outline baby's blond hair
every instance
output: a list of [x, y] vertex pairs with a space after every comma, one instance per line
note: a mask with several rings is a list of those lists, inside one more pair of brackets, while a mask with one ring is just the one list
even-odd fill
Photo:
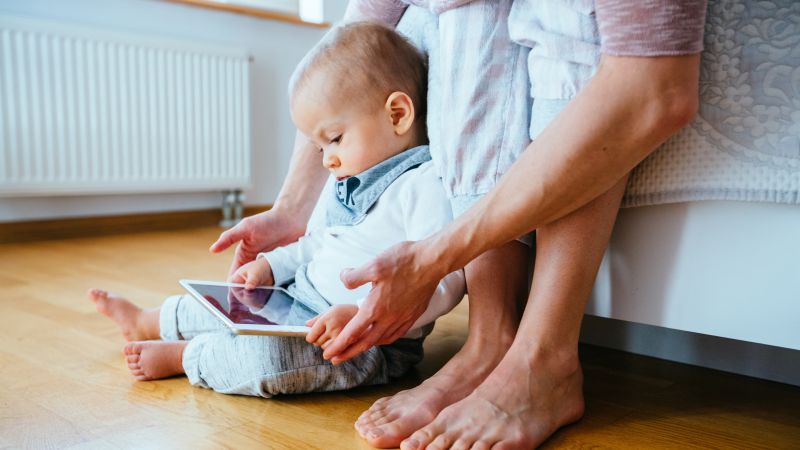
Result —
[[370, 108], [382, 107], [390, 94], [396, 91], [404, 92], [411, 98], [415, 109], [415, 121], [424, 126], [425, 121], [427, 72], [424, 56], [416, 47], [394, 30], [381, 24], [372, 22], [355, 22], [334, 28], [303, 58], [290, 79], [289, 94], [292, 101], [312, 77], [324, 76], [327, 86], [335, 86], [336, 92], [330, 92], [340, 100], [359, 107]]

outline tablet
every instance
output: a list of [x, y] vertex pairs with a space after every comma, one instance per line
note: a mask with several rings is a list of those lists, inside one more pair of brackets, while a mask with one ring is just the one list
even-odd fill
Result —
[[193, 280], [180, 280], [180, 284], [198, 301], [235, 334], [256, 335], [304, 336], [311, 330], [304, 323], [317, 314], [300, 303], [284, 289], [279, 287], [264, 286], [253, 289], [245, 289], [242, 284]]

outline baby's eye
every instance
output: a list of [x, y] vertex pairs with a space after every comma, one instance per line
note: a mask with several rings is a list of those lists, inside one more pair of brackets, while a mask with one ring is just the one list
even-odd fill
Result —
[[339, 135], [331, 140], [331, 143], [336, 143], [338, 144], [341, 140], [342, 135]]

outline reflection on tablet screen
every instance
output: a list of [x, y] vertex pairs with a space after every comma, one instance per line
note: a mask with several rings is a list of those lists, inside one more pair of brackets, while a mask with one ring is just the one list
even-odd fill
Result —
[[264, 288], [258, 288], [249, 290], [239, 287], [230, 287], [226, 286], [191, 284], [192, 288], [204, 297], [206, 301], [233, 322], [237, 324], [274, 325], [305, 325], [305, 321], [314, 316], [314, 313], [309, 310], [284, 291]]

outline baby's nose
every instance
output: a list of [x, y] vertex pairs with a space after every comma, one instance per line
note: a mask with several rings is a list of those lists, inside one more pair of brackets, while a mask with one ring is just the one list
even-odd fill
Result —
[[339, 160], [335, 155], [327, 154], [323, 157], [323, 164], [325, 168], [330, 169], [338, 167], [340, 164]]

